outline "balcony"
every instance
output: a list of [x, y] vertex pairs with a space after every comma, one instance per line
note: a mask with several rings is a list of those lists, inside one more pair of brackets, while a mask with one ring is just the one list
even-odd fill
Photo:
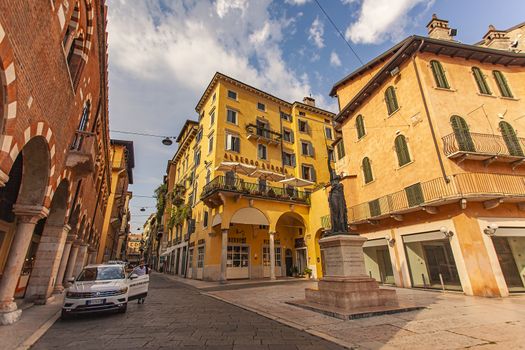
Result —
[[259, 199], [263, 199], [290, 202], [308, 205], [310, 204], [310, 193], [291, 188], [274, 187], [260, 184], [247, 182], [239, 178], [227, 178], [224, 176], [218, 176], [205, 186], [201, 195], [201, 200], [210, 207], [216, 207], [222, 204], [220, 193], [231, 194], [239, 196], [253, 197]]
[[523, 149], [525, 146], [525, 139], [516, 137], [514, 138], [510, 137], [507, 139], [499, 135], [472, 133], [453, 133], [443, 137], [444, 148], [444, 152], [447, 157], [451, 159], [455, 159], [460, 163], [466, 160], [479, 160], [484, 162], [485, 167], [496, 161], [501, 162], [511, 163], [513, 169], [525, 162], [525, 156]]
[[246, 126], [247, 136], [248, 139], [254, 139], [254, 140], [267, 143], [271, 145], [276, 145], [280, 144], [281, 139], [282, 135], [279, 133], [270, 129], [259, 126], [255, 124], [249, 124]]
[[75, 133], [74, 139], [70, 146], [66, 159], [66, 167], [70, 168], [73, 176], [78, 178], [84, 177], [92, 173], [95, 167], [96, 151], [96, 139], [95, 134], [90, 132], [77, 130]]
[[349, 208], [348, 214], [350, 223], [354, 225], [368, 222], [374, 224], [380, 219], [391, 218], [398, 221], [403, 221], [403, 214], [423, 210], [431, 214], [437, 213], [439, 206], [456, 202], [460, 202], [462, 208], [466, 208], [467, 202], [483, 202], [485, 209], [493, 209], [503, 202], [516, 203], [521, 210], [525, 210], [525, 176], [483, 173], [462, 173], [450, 176], [448, 184], [443, 177], [421, 183], [417, 183], [402, 190]]

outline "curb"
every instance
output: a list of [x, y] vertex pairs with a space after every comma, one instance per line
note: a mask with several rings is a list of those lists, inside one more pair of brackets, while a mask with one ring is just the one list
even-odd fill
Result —
[[42, 325], [28, 338], [21, 344], [15, 349], [17, 350], [26, 350], [32, 347], [46, 332], [60, 317], [61, 313], [61, 310], [59, 310], [50, 318]]
[[355, 349], [353, 344], [348, 343], [340, 339], [331, 336], [322, 332], [309, 328], [307, 328], [297, 323], [283, 319], [262, 311], [246, 306], [237, 304], [231, 301], [215, 295], [205, 292], [201, 292], [201, 294], [211, 297], [215, 299], [229, 304], [240, 308], [254, 313], [269, 319], [290, 327], [310, 334], [317, 337], [336, 344], [345, 348], [350, 349]]

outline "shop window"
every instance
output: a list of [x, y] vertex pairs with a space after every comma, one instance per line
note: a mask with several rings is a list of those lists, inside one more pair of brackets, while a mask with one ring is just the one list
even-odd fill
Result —
[[[263, 246], [263, 266], [270, 266], [271, 261], [270, 260], [270, 250], [269, 246]], [[277, 267], [281, 267], [281, 247], [275, 247], [275, 266]]]

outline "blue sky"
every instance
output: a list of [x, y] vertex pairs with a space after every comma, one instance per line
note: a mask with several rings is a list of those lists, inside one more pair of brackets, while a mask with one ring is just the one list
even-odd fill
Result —
[[[108, 0], [110, 119], [110, 129], [176, 136], [186, 119], [196, 119], [195, 105], [215, 72], [219, 71], [290, 101], [300, 100], [310, 94], [316, 98], [318, 106], [337, 112], [337, 102], [327, 95], [334, 83], [361, 65], [313, 0]], [[503, 30], [524, 21], [525, 3], [521, 0], [500, 0], [496, 9], [493, 1], [478, 0], [318, 0], [337, 25], [363, 61], [368, 61], [411, 34], [426, 35], [426, 26], [433, 12], [450, 22], [450, 27], [458, 29], [457, 40], [466, 43], [478, 42], [486, 32], [490, 23]], [[167, 162], [176, 151], [176, 146], [164, 147], [157, 138], [126, 135], [112, 132], [112, 138], [133, 140], [135, 149], [134, 185], [129, 188], [137, 195], [151, 195], [165, 173]], [[149, 213], [154, 211], [154, 199], [135, 197], [132, 201], [132, 233], [137, 232]], [[146, 213], [138, 210], [143, 206], [147, 207]]]

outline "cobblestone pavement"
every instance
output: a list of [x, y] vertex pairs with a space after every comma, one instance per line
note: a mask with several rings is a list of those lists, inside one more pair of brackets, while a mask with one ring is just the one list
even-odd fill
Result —
[[256, 314], [201, 294], [195, 289], [169, 279], [161, 275], [155, 274], [151, 276], [149, 294], [145, 304], [130, 303], [126, 314], [114, 314], [84, 317], [64, 321], [58, 320], [35, 345], [32, 349], [72, 348], [81, 349], [137, 349], [141, 348], [156, 349], [273, 349], [342, 349], [337, 345]]

